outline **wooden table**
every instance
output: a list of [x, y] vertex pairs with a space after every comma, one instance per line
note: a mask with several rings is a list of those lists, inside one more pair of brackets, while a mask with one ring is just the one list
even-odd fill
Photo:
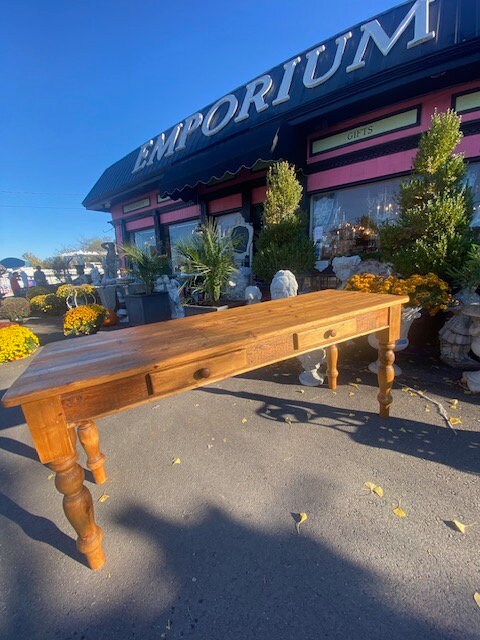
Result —
[[400, 333], [401, 305], [409, 301], [407, 297], [332, 290], [327, 290], [294, 297], [181, 319], [67, 340], [49, 344], [36, 355], [29, 366], [4, 395], [2, 401], [6, 407], [21, 406], [39, 458], [56, 473], [55, 486], [62, 495], [65, 514], [78, 535], [77, 548], [86, 555], [89, 566], [94, 570], [103, 566], [102, 531], [95, 522], [91, 493], [84, 485], [84, 470], [77, 462], [76, 435], [87, 453], [87, 464], [97, 483], [105, 482], [104, 455], [100, 452], [98, 430], [92, 419], [155, 399], [217, 381], [322, 347], [327, 348], [327, 375], [330, 388], [335, 388], [337, 377], [337, 343], [376, 331], [379, 341], [378, 398], [381, 416], [388, 418], [394, 372], [394, 344]]

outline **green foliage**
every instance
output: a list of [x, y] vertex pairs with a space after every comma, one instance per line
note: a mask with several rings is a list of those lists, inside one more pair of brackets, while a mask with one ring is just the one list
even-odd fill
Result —
[[65, 301], [54, 294], [47, 294], [34, 297], [30, 301], [31, 312], [39, 312], [51, 315], [59, 315], [65, 312]]
[[476, 290], [480, 285], [480, 245], [472, 244], [463, 263], [460, 268], [455, 268], [453, 267], [448, 270], [453, 283], [463, 288]]
[[112, 242], [112, 238], [108, 236], [98, 237], [94, 236], [92, 237], [83, 237], [79, 239], [78, 246], [80, 250], [91, 252], [96, 252], [100, 254], [104, 254], [105, 250], [102, 246], [102, 244], [108, 242]]
[[65, 281], [70, 277], [69, 270], [70, 264], [73, 258], [71, 257], [64, 257], [59, 255], [46, 259], [44, 262], [44, 266], [47, 268], [52, 269], [57, 280], [61, 281]]
[[184, 285], [191, 288], [193, 294], [197, 294], [203, 296], [205, 304], [216, 304], [227, 284], [232, 273], [235, 269], [234, 256], [234, 247], [230, 235], [222, 235], [214, 220], [209, 220], [206, 224], [202, 225], [197, 233], [189, 240], [176, 244], [175, 249], [180, 257], [184, 259], [187, 271], [196, 274]]
[[264, 225], [273, 225], [285, 222], [296, 224], [298, 211], [303, 189], [296, 176], [295, 167], [286, 162], [278, 162], [269, 168], [267, 179], [267, 191], [264, 203], [263, 218]]
[[26, 299], [19, 297], [11, 297], [3, 300], [0, 304], [0, 318], [5, 318], [13, 322], [20, 322], [30, 314], [30, 307], [29, 303]]
[[26, 297], [28, 301], [37, 296], [49, 294], [51, 291], [45, 287], [37, 286], [32, 286], [34, 287], [29, 287], [26, 291]]
[[132, 274], [136, 275], [141, 279], [145, 286], [146, 292], [148, 294], [152, 293], [155, 281], [160, 275], [165, 275], [170, 273], [170, 264], [167, 256], [145, 251], [132, 244], [125, 244], [118, 247], [123, 256], [128, 259], [131, 266], [129, 270]]
[[30, 252], [26, 252], [22, 254], [22, 258], [26, 261], [28, 262], [31, 267], [37, 267], [35, 266], [45, 267], [45, 260], [41, 259], [34, 254]]
[[253, 271], [260, 278], [266, 281], [270, 281], [279, 269], [288, 269], [297, 275], [311, 270], [315, 262], [314, 244], [309, 238], [306, 231], [307, 225], [307, 219], [305, 214], [299, 207], [300, 200], [302, 195], [302, 188], [295, 175], [295, 168], [286, 162], [279, 162], [270, 167], [267, 177], [267, 190], [266, 199], [264, 204], [263, 225], [256, 244], [256, 253], [253, 260]]
[[470, 223], [473, 211], [473, 202], [470, 189], [464, 182], [466, 168], [462, 154], [452, 154], [461, 139], [460, 118], [454, 111], [450, 110], [445, 113], [433, 115], [430, 129], [422, 135], [418, 152], [413, 163], [412, 177], [401, 185], [398, 199], [400, 214], [396, 225], [384, 225], [379, 231], [382, 259], [392, 263], [396, 271], [406, 277], [416, 273], [424, 275], [431, 272], [449, 281], [449, 271], [460, 267], [469, 249], [472, 239]]

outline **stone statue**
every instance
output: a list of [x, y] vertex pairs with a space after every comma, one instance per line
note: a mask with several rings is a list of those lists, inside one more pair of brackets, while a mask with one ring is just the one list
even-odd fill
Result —
[[260, 290], [257, 286], [247, 286], [245, 290], [245, 299], [248, 304], [254, 304], [260, 302], [262, 298], [262, 294]]
[[112, 284], [116, 282], [117, 270], [117, 256], [115, 250], [115, 243], [111, 242], [106, 242], [101, 245], [107, 252], [106, 256], [103, 259], [104, 275], [102, 279], [102, 284]]
[[[299, 376], [300, 383], [309, 386], [319, 386], [323, 384], [324, 378], [319, 369], [326, 358], [326, 353], [324, 349], [318, 349], [314, 351], [297, 357], [304, 370]], [[298, 285], [294, 275], [289, 270], [280, 270], [275, 274], [270, 287], [272, 300], [288, 297], [296, 296], [298, 291]]]
[[302, 385], [309, 386], [321, 386], [324, 381], [324, 376], [321, 372], [321, 367], [326, 359], [326, 350], [322, 348], [299, 356], [298, 359], [305, 370], [299, 374], [299, 380]]
[[355, 269], [353, 275], [357, 274], [370, 273], [380, 276], [385, 277], [392, 275], [393, 271], [392, 266], [388, 263], [383, 262], [376, 260], [371, 259], [367, 260], [361, 261]]
[[225, 298], [232, 300], [243, 300], [248, 282], [247, 276], [243, 273], [241, 269], [237, 268], [232, 273], [227, 284], [227, 288], [225, 294]]
[[293, 273], [287, 270], [280, 270], [275, 275], [270, 286], [271, 298], [273, 300], [287, 297], [296, 296], [298, 291], [298, 283]]
[[101, 284], [101, 275], [99, 269], [94, 265], [91, 270], [90, 275], [92, 280], [92, 284], [95, 286], [100, 286]]
[[361, 262], [361, 259], [358, 255], [349, 257], [345, 256], [335, 257], [332, 262], [333, 271], [340, 282], [340, 285], [336, 288], [342, 289], [347, 281], [356, 271], [356, 269]]
[[170, 301], [171, 313], [171, 318], [174, 319], [184, 317], [185, 313], [184, 308], [181, 301], [179, 291], [180, 287], [179, 283], [175, 278], [171, 278], [166, 286]]
[[[467, 305], [462, 309], [462, 313], [471, 319], [471, 323], [469, 331], [472, 338], [471, 348], [474, 354], [480, 357], [480, 303]], [[463, 372], [462, 377], [462, 382], [467, 386], [469, 390], [475, 393], [480, 393], [480, 370], [475, 371]], [[476, 364], [480, 366], [480, 362]]]

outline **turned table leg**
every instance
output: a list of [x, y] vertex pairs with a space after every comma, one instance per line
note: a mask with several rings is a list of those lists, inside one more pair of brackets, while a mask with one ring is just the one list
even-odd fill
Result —
[[94, 570], [98, 569], [106, 562], [101, 544], [102, 540], [102, 531], [95, 522], [92, 497], [88, 489], [83, 485], [84, 477], [84, 470], [77, 462], [77, 453], [75, 452], [68, 457], [50, 463], [49, 467], [56, 473], [55, 484], [58, 491], [64, 495], [63, 502], [64, 513], [78, 535], [77, 544], [77, 549], [86, 556], [89, 567]]
[[77, 423], [77, 432], [79, 440], [87, 455], [87, 465], [93, 475], [94, 479], [97, 484], [102, 484], [108, 479], [104, 468], [105, 456], [100, 450], [98, 429], [95, 422], [88, 420]]
[[337, 388], [338, 368], [337, 370], [338, 356], [338, 349], [336, 345], [331, 345], [326, 349], [327, 355], [327, 369], [328, 387], [333, 390]]
[[393, 366], [395, 358], [394, 352], [395, 342], [379, 343], [379, 359], [378, 378], [379, 388], [378, 399], [380, 406], [380, 416], [384, 418], [389, 417], [389, 409], [392, 402], [392, 398], [391, 391], [394, 379], [394, 368]]

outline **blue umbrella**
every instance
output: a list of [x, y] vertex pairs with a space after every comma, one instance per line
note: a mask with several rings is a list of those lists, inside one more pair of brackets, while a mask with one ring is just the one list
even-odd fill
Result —
[[7, 258], [0, 260], [0, 264], [1, 264], [7, 269], [16, 269], [25, 266], [26, 262], [26, 261], [23, 260], [18, 258], [12, 257], [7, 257]]

